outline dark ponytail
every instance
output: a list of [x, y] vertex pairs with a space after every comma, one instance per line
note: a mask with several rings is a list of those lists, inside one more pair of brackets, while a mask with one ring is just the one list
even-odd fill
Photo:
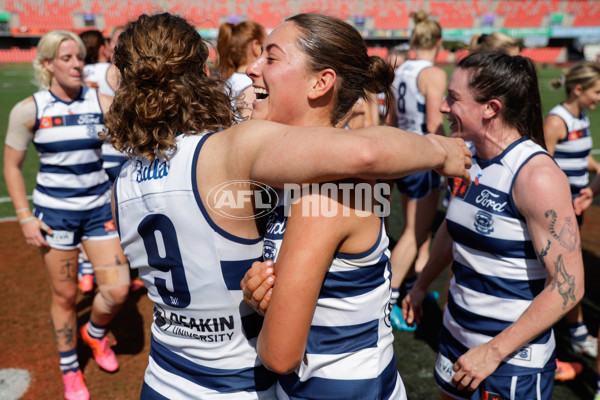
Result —
[[470, 74], [469, 81], [469, 86], [474, 92], [474, 99], [479, 102], [485, 102], [495, 98], [503, 103], [501, 114], [505, 123], [517, 129], [522, 135], [527, 137], [546, 149], [543, 128], [543, 122], [541, 101], [535, 64], [530, 58], [519, 56], [510, 56], [504, 53], [496, 51], [479, 51], [471, 54], [460, 61], [456, 67], [469, 70]]

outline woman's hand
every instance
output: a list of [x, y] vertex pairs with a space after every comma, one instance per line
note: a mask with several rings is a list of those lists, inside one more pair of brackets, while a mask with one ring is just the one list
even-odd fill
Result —
[[244, 301], [250, 305], [257, 313], [264, 316], [271, 298], [272, 290], [275, 280], [273, 261], [268, 260], [263, 262], [257, 261], [253, 263], [251, 268], [247, 271], [240, 284], [244, 295]]
[[581, 189], [578, 197], [575, 198], [573, 202], [575, 214], [578, 215], [582, 215], [583, 211], [590, 207], [593, 201], [594, 195], [593, 191], [590, 187], [586, 187]]
[[414, 323], [419, 324], [423, 313], [422, 308], [423, 301], [427, 293], [416, 286], [403, 298], [402, 303], [402, 311], [403, 317], [406, 322], [407, 326], [413, 326]]
[[51, 235], [53, 232], [51, 228], [45, 223], [34, 216], [30, 216], [19, 220], [26, 242], [30, 245], [38, 247], [49, 247], [49, 243], [45, 239], [42, 233], [44, 230], [46, 233]]
[[471, 178], [468, 170], [472, 164], [472, 154], [470, 150], [466, 145], [463, 139], [459, 138], [450, 138], [434, 134], [429, 134], [424, 136], [437, 146], [443, 148], [446, 153], [446, 158], [444, 164], [435, 170], [439, 174], [444, 176], [461, 178], [467, 185], [470, 183]]

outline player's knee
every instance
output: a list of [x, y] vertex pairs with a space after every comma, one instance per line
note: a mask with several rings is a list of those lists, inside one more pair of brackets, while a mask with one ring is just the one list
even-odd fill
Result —
[[106, 305], [111, 308], [116, 307], [120, 307], [126, 300], [129, 290], [130, 282], [129, 269], [123, 265], [114, 265], [112, 266], [102, 266], [94, 269], [97, 279], [99, 291], [103, 298]]
[[125, 285], [122, 285], [115, 287], [108, 291], [109, 294], [113, 301], [113, 304], [120, 306], [122, 304], [126, 301], [130, 288], [129, 284]]
[[98, 289], [106, 312], [111, 313], [117, 312], [126, 300], [129, 290], [129, 286], [122, 286], [124, 285], [110, 287], [105, 285], [100, 285]]
[[65, 291], [55, 294], [53, 297], [54, 304], [60, 308], [65, 309], [71, 309], [75, 308], [76, 304], [77, 296], [77, 290], [68, 290], [70, 291]]

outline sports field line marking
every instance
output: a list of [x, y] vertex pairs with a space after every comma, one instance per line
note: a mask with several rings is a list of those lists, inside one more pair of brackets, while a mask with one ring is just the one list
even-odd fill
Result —
[[[12, 201], [10, 197], [0, 197], [0, 203], [12, 202], [10, 201]], [[32, 198], [31, 194], [30, 196], [27, 196], [28, 201], [29, 200], [33, 199]]]

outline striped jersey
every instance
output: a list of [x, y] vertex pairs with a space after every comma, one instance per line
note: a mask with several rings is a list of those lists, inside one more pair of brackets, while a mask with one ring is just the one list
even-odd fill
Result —
[[127, 161], [127, 157], [122, 153], [115, 149], [112, 144], [107, 142], [102, 144], [103, 167], [106, 171], [112, 183], [116, 179], [120, 171], [123, 164]]
[[588, 185], [589, 181], [589, 177], [587, 168], [588, 164], [588, 156], [592, 148], [592, 138], [590, 132], [590, 121], [586, 113], [582, 111], [579, 117], [576, 117], [572, 114], [561, 104], [554, 107], [550, 110], [549, 115], [555, 115], [561, 118], [564, 122], [567, 128], [567, 136], [556, 144], [554, 158], [559, 167], [564, 171], [568, 178], [571, 188], [571, 194], [578, 195], [580, 190]]
[[111, 64], [110, 62], [97, 62], [99, 63], [88, 64], [84, 66], [83, 70], [84, 74], [84, 78], [86, 82], [93, 82], [98, 85], [97, 89], [99, 93], [114, 97], [115, 93], [114, 89], [110, 86], [108, 82], [107, 77], [108, 70]]
[[[107, 78], [107, 74], [111, 63], [107, 62], [98, 62], [100, 63], [89, 64], [85, 65], [83, 70], [86, 82], [89, 81], [94, 82], [98, 85], [97, 89], [98, 93], [114, 97], [116, 93], [108, 83]], [[126, 162], [126, 157], [118, 151], [109, 143], [103, 143], [102, 147], [103, 167], [109, 176], [111, 182], [115, 180], [119, 172], [121, 167]]]
[[[467, 189], [463, 184], [453, 188], [453, 196], [447, 209], [446, 220], [448, 231], [453, 240], [453, 278], [450, 285], [447, 307], [444, 314], [439, 355], [450, 360], [450, 369], [446, 369], [437, 361], [436, 374], [449, 382], [452, 372], [451, 366], [459, 356], [474, 346], [487, 342], [517, 320], [530, 305], [534, 298], [544, 289], [547, 276], [547, 271], [537, 258], [525, 219], [517, 209], [512, 194], [514, 182], [521, 167], [535, 155], [548, 154], [543, 148], [527, 138], [522, 138], [512, 143], [500, 156], [484, 161], [475, 157], [470, 171], [472, 182]], [[553, 370], [555, 344], [552, 329], [548, 329], [533, 340], [503, 360], [493, 375], [506, 376], [533, 374], [545, 370]]]
[[[373, 399], [405, 399], [406, 395], [402, 381], [398, 373], [393, 347], [393, 337], [389, 314], [391, 268], [389, 260], [388, 239], [382, 224], [377, 242], [368, 250], [359, 254], [336, 253], [323, 282], [312, 321], [304, 356], [298, 369], [291, 374], [280, 376], [278, 383], [278, 394], [280, 398], [323, 400], [342, 399], [368, 400]], [[282, 193], [280, 204], [267, 220], [263, 257], [276, 261], [286, 227], [286, 204], [290, 204], [291, 191], [287, 190]]]
[[152, 338], [149, 361], [144, 380], [144, 389], [150, 398], [183, 399], [275, 399], [275, 376], [260, 364], [255, 347], [262, 320], [243, 300], [240, 281], [253, 262], [262, 258], [262, 238], [248, 239], [237, 237], [223, 230], [212, 220], [199, 196], [196, 172], [197, 160], [203, 144], [210, 134], [193, 136], [178, 135], [177, 148], [167, 159], [148, 160], [143, 158], [134, 158], [126, 163], [115, 183], [116, 220], [122, 246], [132, 268], [137, 269], [148, 290], [148, 295], [154, 304], [154, 320], [151, 328]]
[[33, 200], [35, 205], [59, 210], [84, 211], [104, 206], [110, 202], [110, 187], [107, 175], [102, 167], [101, 144], [97, 134], [104, 128], [103, 115], [96, 91], [83, 87], [78, 97], [69, 103], [58, 98], [48, 90], [43, 90], [33, 94], [37, 110], [33, 141], [40, 158], [40, 167], [37, 177], [37, 183], [33, 193]]
[[419, 89], [417, 83], [419, 74], [426, 68], [433, 66], [432, 62], [418, 58], [417, 60], [407, 60], [396, 69], [395, 73], [395, 77], [391, 88], [395, 98], [395, 110], [397, 117], [397, 127], [408, 131], [422, 134], [427, 133], [426, 107], [425, 96]]

